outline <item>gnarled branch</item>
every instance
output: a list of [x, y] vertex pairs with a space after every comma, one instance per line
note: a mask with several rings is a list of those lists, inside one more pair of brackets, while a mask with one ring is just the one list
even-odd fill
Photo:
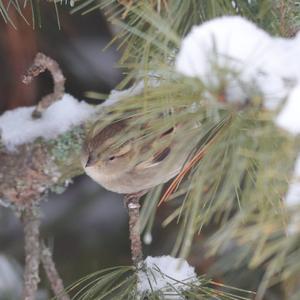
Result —
[[35, 58], [32, 66], [28, 70], [22, 79], [23, 83], [28, 84], [32, 81], [34, 77], [38, 76], [41, 73], [48, 69], [52, 76], [54, 84], [54, 92], [43, 97], [36, 107], [32, 114], [33, 118], [40, 118], [45, 110], [51, 105], [62, 98], [65, 90], [64, 86], [65, 82], [65, 78], [57, 62], [51, 58], [42, 53], [38, 53]]

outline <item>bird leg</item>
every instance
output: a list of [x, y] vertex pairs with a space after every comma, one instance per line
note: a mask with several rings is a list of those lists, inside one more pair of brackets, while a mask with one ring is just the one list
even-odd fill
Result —
[[124, 197], [124, 202], [128, 210], [129, 216], [129, 227], [131, 246], [131, 253], [133, 264], [138, 268], [139, 264], [142, 260], [143, 256], [142, 249], [142, 245], [140, 235], [139, 212], [140, 206], [139, 199], [146, 193], [143, 191], [138, 193], [132, 194], [126, 194]]

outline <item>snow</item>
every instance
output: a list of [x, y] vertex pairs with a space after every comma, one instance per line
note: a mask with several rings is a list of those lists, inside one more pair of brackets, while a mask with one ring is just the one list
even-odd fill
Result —
[[196, 282], [197, 277], [194, 268], [189, 265], [184, 259], [176, 258], [169, 256], [154, 257], [148, 256], [144, 261], [146, 269], [146, 273], [144, 270], [140, 270], [138, 274], [138, 292], [141, 296], [151, 292], [160, 291], [169, 296], [167, 299], [182, 299], [177, 291], [181, 291], [189, 289], [189, 284]]
[[[56, 102], [44, 111], [42, 117], [38, 119], [31, 118], [32, 113], [35, 107], [34, 106], [17, 108], [6, 112], [0, 116], [0, 128], [1, 140], [8, 151], [12, 151], [16, 150], [17, 146], [27, 143], [33, 142], [36, 138], [41, 137], [47, 140], [55, 138], [59, 135], [67, 131], [73, 127], [81, 124], [90, 118], [102, 108], [114, 105], [118, 102], [128, 98], [136, 96], [142, 93], [145, 88], [145, 83], [141, 80], [136, 83], [131, 87], [122, 91], [112, 90], [105, 102], [97, 106], [90, 105], [83, 101], [79, 101], [69, 94], [65, 94], [62, 99]], [[159, 77], [155, 73], [149, 74], [148, 87], [155, 87], [159, 85]]]
[[2, 141], [8, 150], [12, 151], [21, 144], [33, 142], [36, 138], [41, 137], [47, 140], [52, 139], [63, 133], [73, 127], [80, 124], [90, 118], [95, 111], [94, 107], [84, 102], [80, 102], [71, 96], [72, 95], [65, 94], [62, 99], [56, 102], [47, 109], [39, 119], [33, 119], [31, 115], [35, 107], [22, 107], [12, 110], [6, 112], [0, 116], [0, 130]]
[[285, 203], [288, 209], [290, 209], [292, 216], [287, 228], [287, 233], [289, 234], [293, 234], [299, 232], [300, 222], [299, 210], [297, 210], [297, 207], [300, 207], [300, 154], [297, 158], [294, 169], [294, 173], [293, 176], [292, 181], [289, 186], [288, 191], [285, 197]]
[[[291, 39], [273, 37], [246, 19], [238, 16], [228, 16], [215, 19], [194, 27], [191, 31], [183, 40], [175, 64], [177, 71], [187, 76], [200, 78], [206, 85], [214, 90], [223, 85], [224, 79], [227, 84], [226, 94], [228, 102], [245, 102], [249, 96], [262, 93], [265, 108], [275, 110], [285, 97], [289, 98], [290, 92], [300, 86], [300, 62], [298, 58], [300, 50], [300, 34]], [[300, 133], [300, 126], [290, 126], [286, 124], [287, 114], [279, 118], [278, 125], [292, 133]], [[296, 111], [300, 112], [300, 107], [296, 107]], [[294, 96], [298, 93], [290, 93]]]
[[[137, 81], [134, 85], [127, 89], [121, 90], [112, 90], [109, 96], [106, 100], [101, 106], [110, 106], [115, 104], [120, 101], [128, 98], [137, 96], [143, 93], [143, 92], [145, 88], [145, 84], [144, 80], [139, 80], [141, 81]], [[154, 73], [149, 73], [148, 76], [147, 86], [151, 87], [155, 87], [159, 86], [159, 75], [158, 75]]]
[[[300, 85], [299, 85], [292, 90], [286, 102], [277, 117], [275, 121], [276, 124], [280, 127], [291, 133], [291, 134], [296, 135], [300, 133]], [[300, 166], [299, 164], [298, 171], [299, 171], [298, 175], [300, 175]]]
[[[214, 19], [192, 28], [191, 32], [184, 38], [176, 59], [175, 67], [178, 72], [186, 76], [199, 78], [207, 87], [213, 91], [217, 90], [225, 85], [225, 95], [228, 102], [238, 102], [244, 104], [248, 98], [261, 94], [264, 107], [269, 110], [280, 110], [274, 118], [275, 124], [291, 135], [298, 135], [300, 131], [300, 63], [299, 57], [300, 49], [300, 32], [293, 38], [286, 39], [278, 37], [273, 37], [246, 19], [238, 16], [227, 16]], [[293, 211], [296, 205], [300, 205], [300, 154], [295, 165], [294, 175], [285, 198], [286, 206]], [[297, 227], [299, 231], [300, 216], [293, 215], [288, 228], [289, 233]]]
[[106, 100], [102, 105], [103, 106], [110, 106], [115, 104], [121, 100], [131, 97], [137, 96], [138, 95], [142, 93], [144, 89], [144, 81], [140, 81], [136, 83], [131, 87], [127, 89], [123, 90], [112, 90], [109, 96]]
[[[194, 26], [191, 31], [184, 39], [177, 57], [175, 64], [177, 71], [187, 76], [196, 77], [200, 78], [206, 85], [215, 87], [220, 86], [222, 79], [222, 73], [226, 75], [227, 82], [234, 82], [235, 87], [239, 87], [239, 82], [233, 79], [236, 73], [239, 79], [251, 83], [252, 77], [264, 61], [265, 53], [269, 50], [272, 43], [271, 37], [265, 32], [247, 20], [240, 17], [222, 17], [204, 23], [199, 26]], [[240, 96], [241, 91], [234, 91], [230, 98], [230, 101], [241, 101]], [[224, 69], [232, 71], [234, 74], [228, 74]], [[231, 89], [236, 90], [232, 87], [226, 91], [231, 94]]]
[[295, 164], [294, 171], [293, 182], [290, 184], [289, 189], [286, 195], [285, 200], [287, 206], [291, 207], [295, 205], [299, 205], [300, 203], [300, 154], [297, 159]]

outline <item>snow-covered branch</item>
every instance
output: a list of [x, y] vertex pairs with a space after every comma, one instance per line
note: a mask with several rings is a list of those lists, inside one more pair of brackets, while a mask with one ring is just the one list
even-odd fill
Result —
[[0, 157], [0, 198], [11, 202], [20, 208], [27, 204], [37, 201], [49, 190], [56, 190], [66, 185], [72, 177], [83, 172], [80, 163], [80, 153], [86, 130], [91, 124], [93, 120], [92, 117], [97, 110], [89, 105], [78, 101], [69, 95], [64, 95], [63, 99], [57, 102], [50, 107], [43, 113], [42, 117], [37, 119], [32, 117], [33, 107], [28, 107], [18, 108], [12, 111], [8, 111], [0, 117], [1, 140]]
[[[101, 117], [105, 112], [107, 106], [111, 106], [127, 98], [136, 96], [144, 90], [144, 82], [140, 81], [126, 90], [121, 91], [113, 90], [107, 99], [103, 104], [94, 106], [78, 100], [68, 94], [64, 94], [61, 100], [55, 101], [43, 111], [39, 119], [32, 116], [37, 107], [22, 107], [6, 112], [0, 116], [0, 197], [2, 203], [14, 204], [21, 208], [25, 205], [37, 201], [48, 191], [62, 191], [75, 175], [83, 174], [83, 170], [80, 161], [80, 155], [82, 146], [86, 133], [96, 119]], [[151, 84], [158, 84], [155, 80]]]

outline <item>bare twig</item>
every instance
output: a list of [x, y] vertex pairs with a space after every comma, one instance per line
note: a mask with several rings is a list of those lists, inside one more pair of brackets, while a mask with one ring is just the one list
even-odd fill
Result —
[[139, 212], [140, 206], [139, 201], [141, 197], [144, 193], [143, 191], [143, 194], [139, 193], [135, 194], [129, 194], [124, 196], [124, 200], [127, 206], [129, 215], [129, 229], [130, 233], [131, 249], [132, 260], [135, 266], [137, 267], [141, 261], [143, 256], [142, 249], [142, 245], [140, 235], [140, 231]]
[[32, 205], [25, 208], [22, 214], [22, 220], [24, 227], [25, 253], [25, 262], [24, 279], [24, 283], [23, 300], [31, 300], [35, 299], [35, 294], [37, 290], [38, 284], [40, 280], [39, 275], [40, 249], [39, 239], [40, 217], [40, 212], [39, 207], [35, 205]]
[[38, 53], [35, 58], [32, 66], [28, 70], [22, 79], [23, 83], [28, 84], [33, 80], [33, 78], [37, 76], [41, 73], [48, 69], [53, 77], [54, 89], [53, 93], [47, 95], [43, 97], [34, 110], [32, 116], [35, 118], [40, 118], [43, 112], [51, 105], [55, 102], [61, 99], [64, 93], [64, 88], [65, 78], [57, 62], [42, 53]]
[[41, 260], [52, 289], [55, 295], [58, 300], [70, 300], [69, 296], [65, 292], [62, 281], [57, 271], [50, 251], [43, 242], [40, 242], [39, 230], [40, 226], [40, 213], [39, 206], [35, 205], [31, 205], [25, 207], [22, 213], [22, 220], [24, 227], [25, 251], [25, 260], [24, 283], [23, 300], [34, 300], [40, 278], [39, 277], [39, 266]]
[[70, 300], [70, 298], [66, 293], [63, 284], [63, 282], [59, 275], [54, 262], [52, 256], [50, 249], [47, 247], [43, 241], [41, 241], [41, 260], [48, 279], [50, 283], [53, 292], [56, 297], [56, 299], [61, 300]]

